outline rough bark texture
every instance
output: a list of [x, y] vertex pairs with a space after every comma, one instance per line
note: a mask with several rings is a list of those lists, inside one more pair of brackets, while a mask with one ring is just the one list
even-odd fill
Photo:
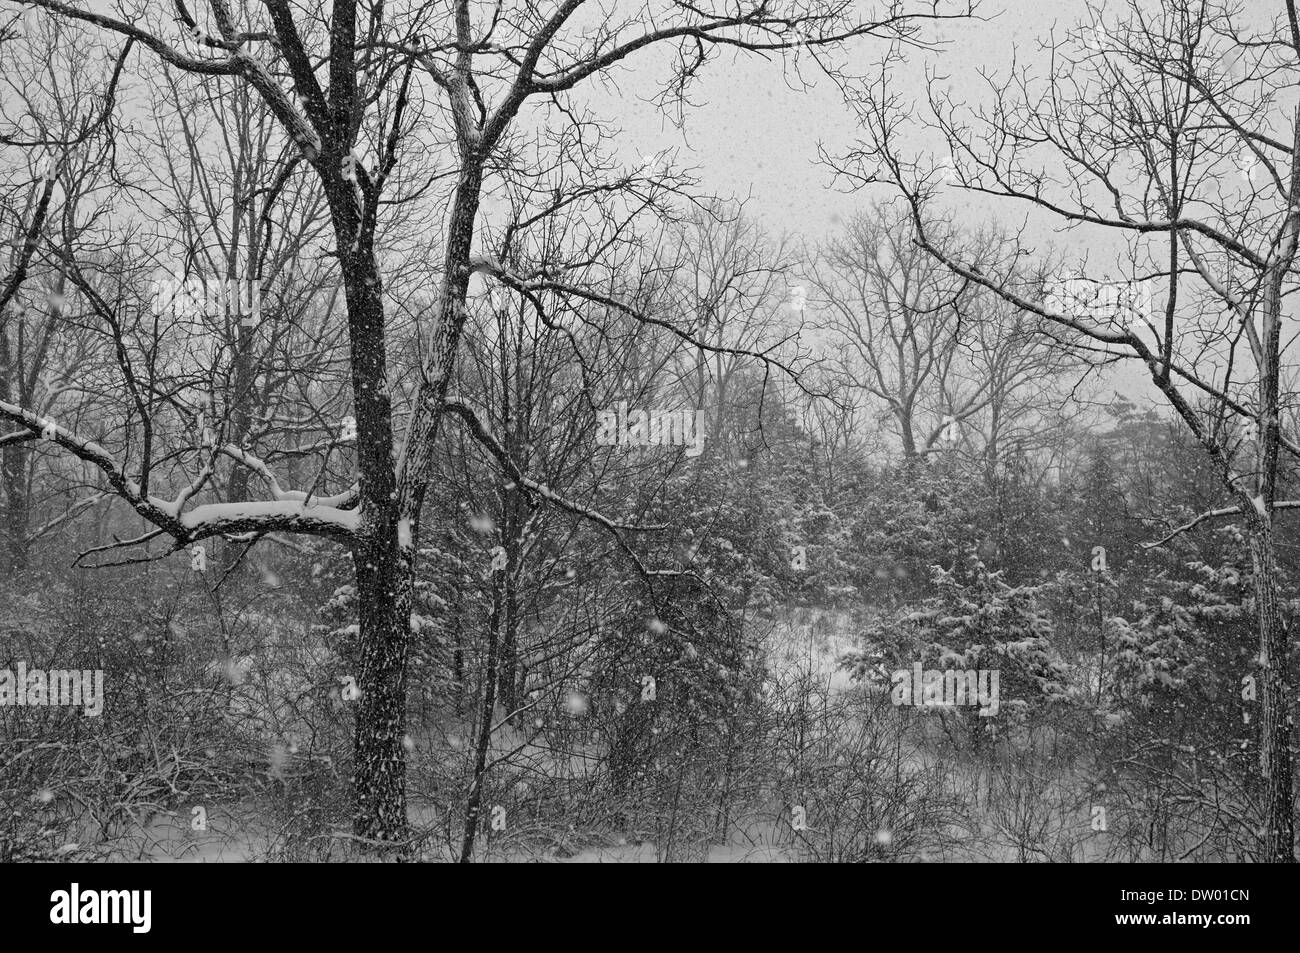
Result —
[[407, 832], [405, 740], [406, 734], [406, 679], [413, 569], [408, 553], [392, 554], [387, 546], [358, 547], [358, 586], [361, 636], [359, 648], [357, 684], [361, 692], [355, 712], [354, 797], [354, 834], [367, 840], [391, 842], [404, 840]]
[[[1280, 254], [1274, 257], [1265, 284], [1262, 338], [1264, 359], [1260, 368], [1258, 433], [1257, 494], [1254, 502], [1259, 510], [1250, 521], [1251, 554], [1255, 579], [1255, 599], [1260, 645], [1259, 660], [1262, 672], [1260, 750], [1266, 830], [1264, 834], [1266, 856], [1270, 862], [1295, 862], [1292, 772], [1288, 639], [1282, 610], [1273, 521], [1279, 469], [1282, 281], [1295, 256], [1297, 227], [1296, 215], [1291, 213], [1284, 228]], [[1300, 176], [1293, 175], [1293, 187], [1300, 183]], [[1300, 115], [1296, 134], [1300, 136]]]
[[[0, 524], [3, 528], [3, 549], [0, 553], [0, 566], [8, 572], [20, 572], [27, 567], [27, 544], [28, 508], [27, 473], [30, 451], [26, 442], [6, 444], [0, 451]], [[15, 398], [13, 381], [16, 376], [8, 333], [0, 328], [0, 400], [11, 403]]]
[[1288, 701], [1290, 694], [1287, 660], [1287, 632], [1281, 609], [1274, 544], [1271, 528], [1266, 520], [1260, 519], [1251, 536], [1252, 563], [1256, 581], [1255, 591], [1256, 611], [1260, 641], [1261, 690], [1260, 759], [1264, 785], [1263, 798], [1266, 822], [1264, 836], [1267, 859], [1273, 862], [1295, 862], [1292, 802], [1292, 783], [1291, 730]]
[[388, 392], [384, 318], [378, 270], [368, 236], [361, 235], [348, 181], [329, 182], [342, 261], [350, 330], [352, 387], [357, 424], [356, 457], [361, 499], [360, 539], [354, 550], [360, 633], [356, 679], [360, 692], [355, 715], [354, 794], [354, 833], [362, 839], [390, 842], [405, 840], [407, 832], [404, 749], [406, 672], [414, 566], [413, 551], [400, 540], [391, 402]]
[[0, 494], [2, 498], [3, 508], [0, 520], [4, 527], [3, 553], [0, 553], [0, 564], [7, 573], [23, 572], [28, 567], [28, 546], [27, 537], [29, 518], [29, 498], [27, 480], [30, 446], [25, 443], [6, 445], [0, 452]]
[[501, 613], [502, 591], [501, 581], [498, 576], [493, 588], [493, 606], [489, 621], [488, 642], [488, 653], [484, 678], [484, 695], [479, 716], [479, 728], [476, 740], [474, 772], [464, 817], [464, 828], [459, 863], [471, 863], [481, 814], [483, 785], [491, 741], [492, 726], [496, 705], [500, 639], [498, 637]]

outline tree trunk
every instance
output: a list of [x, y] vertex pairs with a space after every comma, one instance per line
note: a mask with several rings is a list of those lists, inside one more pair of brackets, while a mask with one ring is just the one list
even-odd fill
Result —
[[406, 676], [414, 570], [410, 549], [394, 553], [387, 546], [372, 545], [357, 548], [357, 578], [360, 630], [356, 681], [361, 693], [355, 709], [354, 834], [371, 841], [393, 842], [403, 840], [407, 834], [405, 750], [406, 724]]
[[502, 598], [500, 581], [494, 579], [493, 606], [489, 621], [487, 664], [483, 680], [484, 692], [480, 712], [480, 720], [475, 747], [475, 758], [473, 776], [465, 810], [463, 836], [459, 862], [463, 864], [471, 863], [482, 806], [483, 783], [487, 768], [487, 758], [491, 744], [492, 724], [496, 709], [499, 655], [499, 627], [501, 614]]
[[[361, 522], [356, 567], [360, 611], [359, 686], [362, 693], [357, 710], [354, 777], [354, 834], [367, 840], [402, 841], [407, 838], [404, 747], [406, 674], [418, 523], [427, 479], [465, 314], [464, 306], [470, 274], [470, 253], [482, 179], [482, 157], [467, 151], [452, 208], [428, 372], [432, 380], [424, 386], [408, 433], [402, 482], [399, 486], [387, 374], [382, 285], [373, 249], [373, 221], [365, 229], [352, 195], [354, 186], [336, 173], [346, 148], [322, 158], [347, 297], [353, 395], [357, 427], [356, 449], [361, 499]], [[399, 540], [399, 520], [409, 528]]]
[[[0, 567], [12, 574], [27, 569], [28, 558], [27, 531], [29, 515], [29, 499], [27, 478], [30, 449], [24, 441], [0, 448], [0, 504], [3, 508], [0, 514], [0, 531], [3, 535], [3, 551], [0, 555]], [[8, 335], [0, 332], [0, 400], [12, 401], [14, 397], [12, 380], [16, 370], [10, 366], [12, 360]]]
[[1251, 535], [1252, 560], [1255, 579], [1255, 603], [1260, 641], [1261, 689], [1260, 762], [1264, 786], [1263, 795], [1266, 823], [1264, 835], [1266, 857], [1269, 862], [1295, 862], [1292, 805], [1291, 723], [1288, 709], [1289, 687], [1286, 626], [1281, 610], [1274, 543], [1272, 529], [1267, 520], [1260, 518]]
[[513, 714], [521, 705], [519, 677], [518, 620], [517, 594], [513, 575], [517, 571], [518, 561], [517, 546], [507, 546], [507, 568], [504, 574], [502, 604], [502, 624], [503, 632], [501, 642], [499, 684], [499, 697], [507, 715]]
[[[1282, 610], [1273, 521], [1279, 471], [1282, 296], [1282, 281], [1295, 257], [1298, 220], [1295, 211], [1289, 213], [1280, 244], [1284, 252], [1275, 257], [1265, 279], [1261, 336], [1263, 356], [1260, 369], [1256, 482], [1255, 512], [1250, 516], [1250, 541], [1255, 583], [1255, 601], [1259, 633], [1262, 682], [1260, 754], [1265, 816], [1265, 850], [1268, 861], [1294, 863], [1294, 821], [1292, 811], [1292, 779], [1288, 641]], [[1292, 169], [1292, 187], [1300, 186], [1300, 170]]]
[[414, 576], [414, 531], [399, 537], [399, 511], [390, 397], [388, 393], [384, 318], [379, 271], [367, 236], [356, 237], [358, 225], [345, 201], [333, 203], [348, 307], [352, 386], [357, 425], [356, 455], [360, 496], [360, 523], [354, 557], [359, 607], [359, 642], [355, 678], [360, 694], [356, 706], [353, 792], [354, 834], [369, 841], [402, 842], [407, 836], [404, 739], [406, 734], [406, 673]]
[[3, 511], [0, 520], [3, 524], [4, 550], [0, 563], [8, 573], [20, 573], [28, 567], [28, 549], [27, 534], [29, 519], [29, 500], [27, 478], [30, 449], [24, 442], [4, 447], [0, 454], [0, 489], [3, 493]]
[[[502, 603], [501, 614], [502, 630], [499, 669], [499, 697], [507, 716], [513, 713], [522, 705], [521, 693], [523, 688], [519, 679], [519, 594], [517, 590], [517, 578], [523, 558], [523, 527], [527, 518], [524, 512], [524, 500], [521, 488], [512, 481], [501, 488], [504, 517], [502, 531], [502, 544], [506, 554], [506, 567], [502, 575]], [[516, 461], [520, 459], [516, 448], [515, 428], [507, 423], [507, 450]], [[527, 467], [526, 457], [522, 465]]]

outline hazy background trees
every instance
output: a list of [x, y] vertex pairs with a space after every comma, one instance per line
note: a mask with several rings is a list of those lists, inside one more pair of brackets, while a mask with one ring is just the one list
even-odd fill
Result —
[[[1, 115], [0, 436], [4, 544], [0, 666], [102, 668], [110, 691], [101, 720], [55, 709], [0, 707], [0, 847], [8, 858], [201, 852], [318, 860], [381, 847], [432, 860], [567, 855], [597, 850], [669, 860], [776, 855], [815, 859], [1286, 859], [1292, 855], [1288, 665], [1296, 554], [1284, 537], [1296, 444], [1285, 312], [1296, 239], [1289, 205], [1292, 119], [1275, 100], [1292, 53], [1245, 44], [1227, 14], [1169, 0], [1158, 17], [1111, 14], [1061, 42], [1058, 72], [991, 79], [992, 114], [966, 110], [936, 89], [928, 122], [946, 142], [913, 152], [902, 102], [886, 82], [849, 72], [845, 52], [924, 38], [925, 19], [966, 15], [943, 6], [877, 18], [827, 2], [723, 12], [668, 2], [651, 27], [631, 6], [603, 28], [583, 4], [439, 5], [165, 8], [178, 33], [35, 0], [0, 33], [7, 91]], [[827, 234], [782, 234], [734, 198], [709, 195], [669, 152], [626, 160], [618, 126], [568, 94], [661, 45], [664, 104], [690, 111], [689, 85], [723, 47], [817, 63], [863, 121], [861, 149], [832, 163], [861, 193]], [[999, 717], [894, 707], [887, 675], [916, 662], [1002, 671]], [[599, 444], [598, 415], [618, 406], [701, 415], [703, 448]], [[1087, 255], [1030, 239], [1019, 206], [1127, 239]], [[173, 291], [234, 281], [257, 290], [258, 307]], [[995, 203], [984, 221], [943, 205], [954, 191]]]

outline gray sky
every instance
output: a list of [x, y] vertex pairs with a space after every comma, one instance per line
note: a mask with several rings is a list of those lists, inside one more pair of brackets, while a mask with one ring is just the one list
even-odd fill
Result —
[[[750, 195], [747, 211], [775, 233], [789, 232], [817, 243], [836, 231], [839, 218], [896, 193], [884, 185], [852, 193], [832, 189], [830, 171], [817, 163], [819, 141], [832, 155], [852, 147], [858, 137], [857, 122], [833, 85], [824, 79], [810, 90], [794, 89], [799, 77], [788, 78], [780, 63], [722, 53], [694, 89], [684, 129], [679, 131], [651, 100], [657, 88], [640, 61], [618, 76], [619, 89], [592, 96], [591, 105], [598, 115], [618, 118], [625, 132], [629, 160], [665, 149], [676, 149], [679, 165], [694, 168], [704, 192], [740, 198]], [[985, 20], [926, 27], [932, 36], [947, 42], [933, 53], [916, 52], [892, 74], [899, 93], [919, 103], [915, 117], [923, 121], [929, 110], [925, 93], [926, 70], [944, 76], [959, 100], [971, 101], [986, 89], [980, 70], [1006, 73], [1014, 61], [1033, 64], [1040, 56], [1040, 43], [1054, 32], [1060, 37], [1087, 13], [1084, 0], [985, 0], [981, 13]], [[1105, 390], [1116, 389], [1138, 400], [1151, 395], [1145, 372], [1135, 364], [1107, 374]], [[860, 44], [853, 66], [862, 73], [873, 72], [886, 45]], [[1082, 234], [1054, 233], [1055, 223], [1030, 231], [1036, 239], [1048, 239], [1062, 249], [1082, 244]], [[973, 226], [987, 223], [989, 205], [971, 206], [956, 207], [958, 218]], [[1004, 224], [1017, 224], [1027, 207], [1004, 202], [996, 208]], [[1113, 235], [1091, 236], [1094, 261], [1099, 246], [1119, 251]], [[815, 67], [801, 72], [810, 83], [818, 76]], [[928, 144], [917, 139], [915, 149]]]
[[[749, 212], [774, 231], [791, 230], [815, 239], [824, 236], [839, 214], [865, 205], [868, 194], [845, 195], [830, 189], [830, 174], [816, 163], [819, 140], [833, 153], [851, 146], [856, 137], [856, 122], [832, 85], [824, 80], [809, 91], [792, 89], [779, 61], [766, 62], [752, 56], [738, 57], [722, 52], [691, 96], [699, 106], [688, 113], [685, 130], [678, 132], [649, 99], [655, 89], [639, 61], [619, 77], [620, 94], [594, 95], [592, 105], [603, 117], [620, 117], [630, 154], [649, 154], [665, 148], [677, 149], [680, 163], [696, 167], [704, 191], [741, 197], [752, 192]], [[983, 10], [988, 22], [965, 22], [926, 28], [948, 44], [936, 54], [916, 52], [895, 75], [901, 91], [923, 102], [925, 66], [950, 75], [953, 88], [963, 93], [980, 90], [978, 68], [1006, 70], [1015, 55], [1033, 62], [1039, 37], [1046, 37], [1055, 25], [1058, 35], [1086, 12], [1083, 0], [986, 0]], [[863, 43], [857, 49], [864, 57], [852, 65], [868, 73], [885, 45]], [[815, 80], [816, 69], [808, 69], [803, 76]]]

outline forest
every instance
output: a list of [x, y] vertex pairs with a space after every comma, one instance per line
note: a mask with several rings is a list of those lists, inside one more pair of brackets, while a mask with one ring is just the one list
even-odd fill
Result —
[[[1291, 297], [1300, 286], [1300, 19], [1291, 0], [1131, 0], [1060, 5], [1050, 30], [1017, 33], [1014, 59], [980, 60], [974, 31], [1010, 28], [1021, 0], [0, 0], [0, 862], [1294, 862], [1300, 385]], [[827, 137], [773, 157], [740, 136], [729, 153], [685, 148], [721, 87], [738, 116], [774, 115], [753, 77], [814, 102]], [[829, 195], [824, 227], [776, 213], [757, 187], [762, 162], [796, 170], [792, 196]], [[633, 117], [644, 106], [683, 147], [651, 149]]]

